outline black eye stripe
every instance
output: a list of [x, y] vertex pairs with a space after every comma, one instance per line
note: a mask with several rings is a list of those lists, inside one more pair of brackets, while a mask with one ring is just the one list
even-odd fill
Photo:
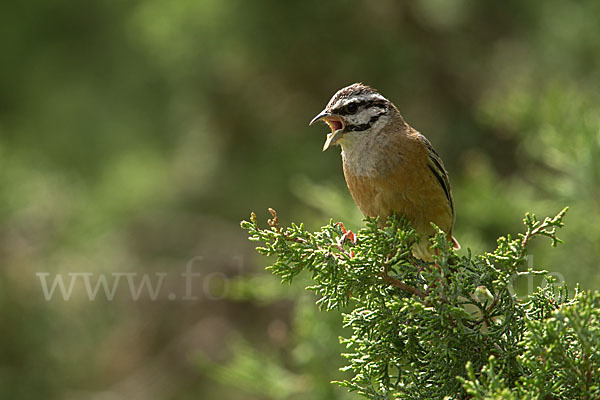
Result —
[[385, 112], [381, 112], [371, 117], [369, 121], [367, 123], [358, 125], [346, 125], [345, 130], [346, 131], [363, 131], [369, 129], [380, 117], [381, 116], [385, 114]]
[[[368, 108], [375, 107], [384, 109], [388, 109], [388, 103], [384, 100], [365, 100], [361, 101], [354, 102], [351, 104], [356, 104], [357, 109], [362, 108]], [[336, 110], [337, 114], [342, 115], [349, 115], [357, 111], [352, 112], [348, 112], [347, 108], [349, 103]]]

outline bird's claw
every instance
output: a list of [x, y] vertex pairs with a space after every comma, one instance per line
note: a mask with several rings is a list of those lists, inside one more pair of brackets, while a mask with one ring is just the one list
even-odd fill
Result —
[[354, 244], [358, 243], [357, 242], [356, 236], [351, 230], [347, 230], [342, 222], [339, 222], [335, 225], [340, 227], [342, 231], [343, 234], [341, 240], [342, 243], [347, 239], [351, 241]]

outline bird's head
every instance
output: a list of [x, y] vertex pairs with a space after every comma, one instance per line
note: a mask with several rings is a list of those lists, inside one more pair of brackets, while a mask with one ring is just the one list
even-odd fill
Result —
[[323, 152], [333, 145], [341, 143], [348, 138], [359, 135], [366, 135], [371, 134], [383, 126], [395, 108], [393, 104], [374, 89], [360, 83], [356, 83], [339, 90], [331, 99], [323, 111], [312, 120], [309, 125], [319, 121], [325, 121], [331, 129], [323, 148]]

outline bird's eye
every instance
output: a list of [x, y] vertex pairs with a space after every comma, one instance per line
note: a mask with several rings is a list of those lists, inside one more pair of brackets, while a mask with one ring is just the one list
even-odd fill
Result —
[[347, 105], [346, 108], [347, 113], [352, 114], [354, 114], [357, 110], [358, 107], [357, 107], [356, 103], [351, 103]]

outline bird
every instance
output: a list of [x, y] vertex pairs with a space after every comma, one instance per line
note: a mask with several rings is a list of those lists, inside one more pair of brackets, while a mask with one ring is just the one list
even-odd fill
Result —
[[434, 252], [431, 248], [430, 238], [436, 234], [432, 222], [445, 233], [455, 249], [461, 247], [452, 234], [455, 220], [455, 208], [448, 173], [440, 157], [428, 139], [408, 124], [394, 104], [371, 87], [360, 83], [354, 83], [337, 91], [322, 111], [312, 119], [310, 125], [322, 120], [331, 128], [322, 150], [324, 151], [338, 144], [341, 148], [343, 171], [349, 192], [363, 215], [370, 217], [380, 217], [380, 224], [393, 214], [405, 217], [418, 235], [418, 240], [413, 244], [412, 254], [423, 261], [432, 261]]

